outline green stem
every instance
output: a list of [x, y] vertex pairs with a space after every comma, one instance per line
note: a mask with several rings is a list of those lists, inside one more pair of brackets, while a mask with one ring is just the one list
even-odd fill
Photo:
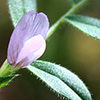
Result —
[[71, 15], [77, 12], [78, 10], [79, 9], [85, 5], [89, 0], [82, 0], [78, 3], [67, 12], [63, 17], [70, 15]]
[[12, 75], [18, 71], [20, 69], [22, 68], [20, 68], [15, 66], [13, 67], [9, 64], [7, 60], [5, 60], [5, 61], [1, 67], [0, 70], [0, 77], [8, 76]]
[[89, 0], [82, 0], [74, 6], [64, 15], [53, 25], [51, 26], [46, 37], [46, 41], [56, 30], [64, 21], [65, 20], [63, 20], [65, 16], [68, 16], [73, 14], [77, 12], [78, 10], [79, 9], [86, 4]]

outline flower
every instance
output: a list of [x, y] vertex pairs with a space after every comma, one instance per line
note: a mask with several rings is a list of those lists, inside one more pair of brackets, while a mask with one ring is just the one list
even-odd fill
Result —
[[44, 53], [46, 46], [45, 38], [49, 27], [49, 22], [47, 16], [43, 13], [38, 13], [34, 11], [30, 11], [26, 13], [25, 14], [20, 20], [14, 30], [10, 39], [9, 46], [8, 44], [7, 59], [9, 64], [13, 66], [17, 66], [22, 67], [26, 66], [33, 62], [35, 60], [39, 58]]

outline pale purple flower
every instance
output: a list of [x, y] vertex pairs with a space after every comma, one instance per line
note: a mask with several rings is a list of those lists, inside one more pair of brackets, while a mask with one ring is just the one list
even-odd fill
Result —
[[35, 60], [39, 58], [44, 53], [46, 46], [45, 38], [49, 27], [49, 22], [47, 16], [43, 13], [39, 13], [32, 11], [30, 11], [26, 13], [20, 20], [14, 30], [10, 39], [9, 45], [8, 48], [7, 57], [8, 63], [12, 65], [13, 66], [25, 67], [26, 66], [33, 62]]

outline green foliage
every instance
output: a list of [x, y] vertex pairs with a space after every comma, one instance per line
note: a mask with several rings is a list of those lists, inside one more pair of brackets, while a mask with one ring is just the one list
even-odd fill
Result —
[[27, 12], [32, 10], [37, 11], [37, 9], [36, 0], [24, 0], [24, 12]]
[[[65, 68], [64, 68], [59, 65], [58, 65], [48, 62], [37, 60], [30, 65], [26, 68], [38, 77], [44, 82], [52, 89], [57, 93], [68, 99], [73, 100], [92, 100], [91, 95], [88, 90], [86, 86], [84, 84], [78, 77], [78, 76], [74, 74], [70, 71]], [[82, 1], [78, 3], [79, 0], [70, 0], [72, 3], [72, 5], [76, 4], [75, 5], [72, 9], [57, 21], [57, 23], [53, 24], [55, 25], [51, 27], [48, 33], [49, 33], [46, 39], [54, 33], [54, 32], [64, 21], [70, 23], [84, 32], [89, 35], [98, 39], [100, 39], [99, 33], [100, 29], [99, 30], [100, 25], [99, 23], [100, 21], [97, 19], [92, 18], [83, 16], [67, 16], [73, 14], [89, 0], [82, 0]], [[36, 0], [8, 0], [8, 4], [9, 10], [14, 27], [15, 27], [22, 16], [27, 12], [31, 10], [37, 10], [36, 4]], [[16, 76], [14, 75], [15, 76], [10, 76], [0, 77], [0, 87], [2, 87], [6, 85]]]
[[1, 67], [0, 70], [0, 88], [5, 86], [13, 79], [19, 75], [17, 74], [14, 75], [14, 73], [18, 71], [20, 68], [16, 67], [12, 67], [8, 62], [6, 59], [5, 61]]
[[10, 13], [12, 21], [14, 26], [16, 26], [21, 17], [24, 15], [23, 2], [23, 0], [8, 0], [9, 13]]
[[28, 69], [29, 70], [43, 81], [51, 88], [56, 92], [66, 98], [72, 100], [91, 100], [91, 96], [88, 90], [84, 84], [78, 77], [78, 76], [74, 74], [70, 71], [65, 68], [64, 68], [59, 65], [44, 61], [37, 60], [35, 61], [30, 65], [27, 67]]
[[67, 22], [73, 25], [74, 26], [88, 35], [89, 35], [95, 38], [100, 40], [100, 20], [95, 18], [85, 16], [73, 15], [71, 16], [67, 16], [64, 18], [65, 22]]
[[32, 10], [36, 11], [37, 7], [36, 9], [36, 0], [8, 0], [9, 14], [10, 12], [11, 17], [14, 27], [15, 27], [22, 16], [27, 12], [31, 10]]
[[0, 77], [0, 88], [5, 86], [14, 78], [18, 76], [19, 75], [14, 75], [10, 76]]

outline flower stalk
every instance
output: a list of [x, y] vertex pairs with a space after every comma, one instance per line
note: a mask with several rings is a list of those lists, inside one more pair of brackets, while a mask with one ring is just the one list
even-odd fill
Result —
[[55, 32], [58, 27], [64, 23], [64, 17], [67, 16], [74, 14], [82, 7], [90, 0], [81, 0], [80, 2], [75, 5], [66, 13], [53, 25], [51, 26], [46, 37], [46, 40]]
[[3, 77], [12, 75], [20, 69], [22, 68], [16, 66], [14, 67], [13, 67], [9, 64], [7, 60], [5, 60], [5, 61], [0, 69], [0, 77]]

